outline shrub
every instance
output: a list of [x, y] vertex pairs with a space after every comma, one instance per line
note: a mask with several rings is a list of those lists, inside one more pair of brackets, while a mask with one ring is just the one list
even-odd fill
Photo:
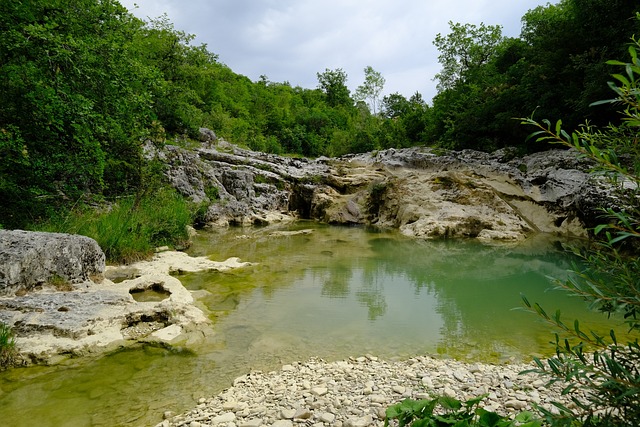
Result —
[[537, 304], [532, 304], [523, 296], [525, 306], [561, 331], [555, 334], [556, 355], [544, 362], [536, 358], [537, 367], [534, 371], [549, 378], [550, 382], [562, 381], [568, 384], [563, 393], [570, 395], [575, 404], [575, 410], [556, 403], [558, 413], [543, 411], [546, 419], [552, 426], [635, 426], [640, 418], [640, 348], [637, 337], [640, 327], [637, 317], [640, 313], [640, 263], [638, 259], [640, 231], [640, 210], [638, 206], [640, 191], [640, 154], [637, 141], [640, 128], [640, 60], [637, 54], [640, 42], [635, 40], [629, 48], [631, 63], [610, 60], [608, 64], [624, 66], [624, 74], [613, 74], [619, 86], [609, 83], [617, 96], [612, 100], [604, 101], [622, 106], [623, 123], [619, 126], [610, 125], [602, 130], [586, 125], [571, 134], [562, 129], [562, 122], [558, 121], [554, 127], [547, 119], [541, 124], [530, 118], [521, 120], [526, 124], [539, 128], [533, 135], [540, 141], [562, 144], [576, 150], [579, 155], [592, 159], [598, 165], [593, 171], [609, 178], [615, 189], [618, 207], [602, 209], [603, 223], [593, 229], [596, 241], [586, 249], [571, 249], [581, 258], [582, 264], [574, 267], [573, 277], [566, 281], [555, 281], [556, 285], [590, 302], [592, 307], [608, 315], [620, 313], [629, 330], [630, 337], [625, 344], [620, 342], [612, 329], [607, 338], [592, 331], [583, 331], [577, 319], [571, 326], [564, 323], [559, 312], [551, 316]]

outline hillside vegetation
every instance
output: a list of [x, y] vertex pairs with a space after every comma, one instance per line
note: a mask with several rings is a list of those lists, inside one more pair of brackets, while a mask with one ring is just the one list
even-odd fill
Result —
[[230, 69], [208, 46], [191, 44], [194, 37], [174, 28], [166, 16], [145, 22], [136, 18], [115, 0], [4, 0], [0, 5], [0, 224], [6, 228], [24, 227], [58, 215], [73, 207], [131, 196], [139, 199], [159, 185], [160, 169], [143, 160], [142, 142], [184, 141], [197, 136], [199, 127], [212, 128], [219, 136], [258, 151], [309, 156], [332, 155], [418, 145], [489, 150], [516, 144], [529, 151], [545, 148], [543, 144], [525, 144], [526, 131], [513, 117], [528, 117], [535, 109], [537, 117], [563, 118], [569, 128], [589, 119], [594, 125], [616, 120], [615, 105], [588, 106], [592, 102], [608, 96], [606, 83], [612, 70], [604, 61], [624, 57], [632, 34], [640, 32], [634, 16], [640, 6], [633, 0], [561, 0], [558, 4], [535, 8], [524, 16], [520, 38], [503, 37], [499, 26], [450, 23], [451, 33], [436, 37], [442, 70], [437, 76], [439, 92], [429, 103], [418, 93], [408, 99], [398, 93], [382, 96], [384, 77], [368, 66], [365, 70], [365, 81], [353, 95], [346, 86], [348, 77], [342, 69], [318, 71], [318, 88], [293, 87], [286, 82], [270, 82], [265, 75], [256, 83]]

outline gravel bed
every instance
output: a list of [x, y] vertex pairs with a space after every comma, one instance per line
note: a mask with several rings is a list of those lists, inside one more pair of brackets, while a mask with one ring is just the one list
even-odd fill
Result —
[[314, 359], [307, 362], [284, 365], [281, 370], [265, 373], [258, 371], [237, 378], [231, 387], [215, 397], [200, 399], [197, 407], [186, 413], [178, 415], [168, 412], [164, 412], [164, 420], [157, 427], [183, 426], [194, 427], [210, 426], [241, 427], [273, 426], [278, 427], [354, 427], [383, 426], [386, 408], [407, 398], [426, 399], [439, 395], [447, 395], [463, 401], [485, 394], [489, 394], [480, 407], [506, 415], [533, 409], [533, 404], [552, 409], [551, 401], [559, 401], [571, 406], [566, 397], [560, 394], [562, 386], [558, 384], [550, 388], [545, 387], [546, 382], [537, 375], [519, 373], [534, 366], [530, 364], [495, 365], [478, 363], [470, 364], [448, 359], [439, 359], [423, 356], [399, 362], [388, 362], [373, 356], [366, 356], [330, 363]]

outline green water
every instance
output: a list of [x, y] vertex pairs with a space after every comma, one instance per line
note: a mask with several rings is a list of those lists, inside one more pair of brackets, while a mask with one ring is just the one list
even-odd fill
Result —
[[548, 240], [536, 239], [517, 246], [489, 246], [467, 241], [415, 241], [393, 233], [369, 232], [363, 229], [321, 226], [311, 223], [300, 223], [282, 230], [314, 229], [308, 234], [277, 236], [272, 228], [222, 230], [198, 235], [189, 252], [195, 256], [206, 255], [217, 261], [236, 256], [257, 265], [224, 273], [210, 272], [178, 276], [185, 286], [193, 292], [198, 304], [212, 319], [212, 335], [200, 346], [193, 349], [168, 349], [148, 346], [126, 350], [93, 360], [71, 361], [58, 366], [16, 369], [0, 374], [0, 424], [10, 426], [80, 426], [153, 425], [160, 422], [163, 410], [180, 412], [190, 408], [199, 397], [215, 395], [230, 385], [233, 379], [253, 369], [272, 370], [283, 364], [316, 356], [331, 360], [367, 354], [393, 359], [428, 353], [468, 360], [503, 362], [550, 354], [551, 331], [536, 316], [514, 309], [521, 306], [520, 293], [552, 310], [561, 309], [568, 319], [577, 317], [601, 330], [609, 325], [601, 315], [586, 312], [584, 302], [549, 289], [547, 276], [564, 277], [570, 261]]

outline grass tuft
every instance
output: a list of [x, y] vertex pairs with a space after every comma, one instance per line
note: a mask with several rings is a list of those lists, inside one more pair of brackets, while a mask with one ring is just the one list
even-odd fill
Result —
[[76, 209], [62, 218], [57, 218], [37, 228], [42, 230], [84, 235], [95, 239], [105, 253], [108, 263], [130, 263], [150, 257], [157, 246], [183, 246], [189, 239], [187, 228], [192, 222], [194, 210], [190, 203], [172, 189], [166, 188], [141, 198], [131, 197], [124, 198], [96, 212], [95, 208], [84, 207]]
[[15, 346], [15, 339], [13, 329], [8, 325], [4, 323], [0, 322], [0, 370], [5, 369], [15, 364], [17, 353]]

